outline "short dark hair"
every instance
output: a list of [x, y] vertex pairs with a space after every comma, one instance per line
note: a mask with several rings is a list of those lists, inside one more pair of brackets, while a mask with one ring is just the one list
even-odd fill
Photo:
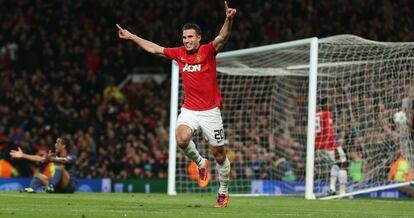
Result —
[[202, 30], [201, 29], [197, 24], [191, 23], [187, 23], [182, 27], [182, 31], [192, 29], [194, 29], [197, 35], [201, 35], [202, 34]]
[[329, 100], [325, 97], [321, 97], [323, 98], [317, 99], [319, 100], [319, 104], [322, 105], [326, 105], [328, 101]]
[[322, 109], [327, 109], [328, 99], [325, 97], [321, 97], [323, 98], [319, 98], [318, 101], [319, 107]]
[[61, 143], [64, 145], [65, 145], [66, 150], [69, 151], [70, 151], [71, 147], [70, 141], [69, 138], [65, 137], [66, 136], [64, 136], [58, 137], [61, 139]]

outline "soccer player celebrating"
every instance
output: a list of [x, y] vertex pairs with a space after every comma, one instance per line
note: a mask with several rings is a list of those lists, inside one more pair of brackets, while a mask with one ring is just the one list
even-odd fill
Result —
[[[316, 156], [322, 161], [328, 164], [330, 168], [330, 190], [328, 191], [328, 195], [336, 195], [336, 183], [338, 178], [340, 186], [340, 194], [345, 194], [346, 190], [347, 178], [347, 170], [341, 169], [346, 161], [346, 156], [344, 152], [342, 147], [337, 144], [335, 140], [335, 135], [333, 123], [333, 117], [332, 113], [328, 110], [326, 98], [322, 98], [319, 105], [320, 109], [316, 114], [316, 135], [315, 142]], [[338, 162], [335, 157], [336, 153], [340, 157]]]
[[46, 156], [34, 155], [25, 154], [19, 147], [18, 150], [12, 150], [10, 153], [11, 157], [15, 158], [19, 158], [26, 159], [31, 161], [40, 162], [53, 162], [55, 165], [55, 171], [53, 176], [50, 182], [46, 175], [37, 172], [32, 180], [29, 188], [25, 188], [24, 191], [32, 193], [42, 186], [47, 186], [45, 190], [49, 193], [73, 193], [76, 188], [76, 165], [75, 167], [76, 157], [73, 155], [69, 154], [69, 143], [68, 139], [61, 137], [63, 138], [57, 138], [55, 145], [56, 155], [50, 152]]
[[229, 198], [228, 189], [228, 185], [230, 173], [230, 163], [226, 155], [224, 147], [224, 136], [222, 119], [219, 107], [221, 104], [222, 99], [220, 95], [216, 75], [216, 55], [224, 46], [230, 36], [231, 29], [236, 10], [228, 7], [227, 2], [225, 2], [225, 7], [226, 19], [217, 37], [212, 41], [206, 44], [200, 44], [201, 36], [201, 30], [199, 26], [195, 24], [185, 24], [182, 30], [182, 38], [183, 46], [174, 48], [165, 48], [131, 33], [118, 25], [120, 39], [131, 40], [148, 52], [156, 55], [169, 58], [178, 62], [180, 72], [183, 79], [184, 87], [184, 103], [177, 121], [176, 132], [176, 140], [178, 145], [188, 157], [198, 165], [199, 179], [198, 181], [201, 188], [205, 188], [208, 184], [209, 180], [208, 160], [202, 157], [197, 150], [195, 144], [192, 140], [192, 135], [197, 129], [201, 129], [204, 136], [208, 139], [213, 154], [217, 163], [217, 171], [219, 175], [220, 187], [218, 191], [218, 195], [216, 207], [227, 207]]

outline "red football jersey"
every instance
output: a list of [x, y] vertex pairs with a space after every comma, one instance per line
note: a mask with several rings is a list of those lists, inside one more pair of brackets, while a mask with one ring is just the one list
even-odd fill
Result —
[[183, 107], [192, 110], [200, 111], [203, 110], [208, 110], [220, 106], [222, 99], [220, 95], [219, 89], [216, 76], [216, 57], [217, 52], [211, 43], [201, 45], [197, 52], [193, 54], [187, 54], [184, 46], [173, 48], [164, 48], [164, 54], [168, 57], [178, 62], [179, 70], [183, 78], [184, 92], [184, 102]]
[[315, 143], [315, 149], [319, 149], [330, 150], [336, 149], [338, 146], [335, 141], [335, 134], [333, 124], [333, 115], [328, 111], [323, 111], [323, 110], [316, 113], [316, 125], [315, 130], [316, 134]]

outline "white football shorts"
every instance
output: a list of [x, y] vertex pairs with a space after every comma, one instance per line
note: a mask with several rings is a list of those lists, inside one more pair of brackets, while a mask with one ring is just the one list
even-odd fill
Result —
[[193, 135], [197, 130], [201, 130], [205, 139], [207, 140], [210, 145], [215, 146], [220, 146], [224, 145], [225, 139], [223, 127], [223, 123], [220, 110], [218, 107], [212, 109], [203, 111], [195, 111], [184, 108], [181, 108], [181, 112], [178, 117], [176, 127], [180, 125], [185, 125], [191, 128]]

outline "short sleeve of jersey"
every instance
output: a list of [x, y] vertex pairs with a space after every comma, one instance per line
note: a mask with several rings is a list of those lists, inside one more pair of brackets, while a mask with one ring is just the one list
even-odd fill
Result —
[[164, 55], [165, 55], [169, 58], [174, 60], [178, 59], [177, 58], [178, 49], [176, 48], [164, 48], [163, 51]]
[[209, 42], [211, 43], [206, 44], [209, 52], [210, 53], [215, 56], [216, 56], [218, 52], [213, 45], [213, 42]]

